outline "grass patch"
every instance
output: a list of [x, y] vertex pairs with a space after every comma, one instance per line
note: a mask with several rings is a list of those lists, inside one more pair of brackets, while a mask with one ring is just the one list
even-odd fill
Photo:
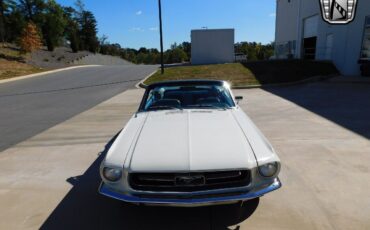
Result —
[[1, 45], [0, 43], [0, 54], [2, 54], [4, 56], [15, 58], [22, 58], [22, 56], [19, 51], [20, 50], [14, 49], [16, 48], [3, 47], [2, 43]]
[[265, 61], [249, 62], [241, 64], [239, 63], [223, 64], [211, 65], [191, 66], [171, 67], [165, 69], [165, 74], [161, 76], [160, 71], [158, 71], [143, 83], [147, 85], [157, 82], [169, 80], [202, 79], [208, 79], [225, 80], [229, 82], [234, 86], [240, 86], [259, 85], [281, 83], [293, 82], [302, 80], [316, 76], [326, 76], [338, 74], [337, 70], [333, 64], [329, 62], [323, 62], [303, 60], [275, 60], [271, 61]]
[[27, 75], [44, 71], [43, 69], [32, 66], [25, 63], [25, 59], [29, 56], [25, 54], [21, 54], [17, 48], [10, 44], [6, 44], [4, 45], [0, 44], [0, 80], [8, 79], [14, 77]]
[[171, 67], [165, 69], [165, 74], [161, 75], [159, 70], [151, 77], [147, 79], [144, 83], [148, 85], [156, 82], [170, 80], [198, 79], [206, 79], [225, 80], [231, 82], [235, 86], [250, 85], [254, 85], [259, 84], [259, 82], [251, 71], [239, 63], [233, 63], [229, 64], [204, 65], [196, 66], [191, 66]]
[[24, 60], [26, 57], [26, 55], [22, 55], [18, 50], [14, 48], [4, 47], [0, 44], [0, 58], [5, 59], [9, 61], [15, 61], [24, 62]]
[[16, 61], [10, 61], [3, 59], [0, 58], [0, 80], [7, 79], [15, 77], [20, 76], [31, 74], [41, 72], [43, 71], [43, 69], [37, 68], [27, 64]]

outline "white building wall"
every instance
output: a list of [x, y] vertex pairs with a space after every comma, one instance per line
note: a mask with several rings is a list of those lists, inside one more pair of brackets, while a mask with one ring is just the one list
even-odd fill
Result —
[[[293, 54], [295, 58], [298, 58], [297, 53], [297, 37], [299, 26], [298, 20], [291, 20], [299, 17], [299, 10], [298, 12], [300, 1], [296, 1], [294, 0], [290, 2], [286, 0], [277, 0], [276, 19], [275, 46], [275, 50], [278, 58], [286, 58], [289, 53]], [[280, 25], [284, 25], [283, 27]]]
[[287, 0], [278, 0], [277, 9], [276, 16], [277, 14], [276, 22], [278, 26], [280, 23], [284, 24], [284, 29], [282, 30], [276, 30], [276, 40], [281, 41], [289, 41], [295, 38], [296, 38], [298, 26], [297, 28], [297, 22], [296, 20], [292, 20], [292, 18], [298, 18], [298, 14], [299, 12], [297, 10], [299, 6], [299, 1], [293, 1], [289, 3]]
[[[276, 46], [289, 40], [297, 40], [297, 48], [293, 54], [294, 58], [301, 58], [303, 53], [304, 23], [305, 19], [318, 15], [319, 19], [317, 31], [316, 60], [327, 60], [328, 46], [328, 36], [332, 41], [331, 60], [344, 75], [356, 75], [360, 74], [360, 67], [358, 63], [362, 46], [365, 21], [366, 16], [370, 16], [370, 0], [360, 0], [358, 3], [355, 20], [346, 25], [331, 25], [322, 20], [321, 15], [321, 11], [319, 1], [313, 0], [289, 0], [277, 0], [276, 38]], [[297, 23], [297, 29], [294, 29], [291, 25], [292, 20]], [[279, 58], [287, 58], [277, 53], [276, 56]], [[277, 47], [275, 52], [278, 52]]]
[[234, 47], [235, 40], [234, 29], [206, 29], [202, 30], [191, 30], [191, 45], [192, 43], [191, 52], [191, 64], [210, 64], [229, 63], [234, 62], [235, 58], [235, 54]]

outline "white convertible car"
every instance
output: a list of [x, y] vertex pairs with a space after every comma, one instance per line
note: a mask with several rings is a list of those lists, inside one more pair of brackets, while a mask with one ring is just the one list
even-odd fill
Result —
[[238, 104], [242, 97], [234, 97], [227, 82], [221, 81], [199, 80], [197, 81], [175, 81], [158, 83], [148, 86], [144, 95], [139, 109], [133, 116], [111, 146], [101, 165], [100, 170], [102, 181], [99, 191], [103, 195], [123, 201], [138, 204], [178, 206], [197, 206], [232, 203], [256, 198], [281, 187], [278, 177], [280, 169], [280, 161], [273, 148], [247, 115], [242, 111]]

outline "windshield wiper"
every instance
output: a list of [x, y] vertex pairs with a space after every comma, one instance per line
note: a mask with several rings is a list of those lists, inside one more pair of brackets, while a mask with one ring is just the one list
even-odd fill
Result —
[[153, 106], [151, 107], [150, 107], [146, 110], [156, 110], [156, 109], [160, 110], [173, 109], [178, 110], [182, 110], [181, 108], [170, 106]]

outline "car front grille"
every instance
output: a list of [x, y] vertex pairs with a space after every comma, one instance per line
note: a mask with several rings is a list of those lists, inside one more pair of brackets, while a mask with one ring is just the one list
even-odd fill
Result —
[[129, 181], [131, 188], [141, 191], [159, 191], [166, 192], [164, 191], [175, 192], [194, 192], [199, 191], [221, 189], [239, 187], [243, 187], [249, 185], [251, 180], [250, 170], [240, 170], [238, 171], [229, 171], [207, 172], [181, 173], [133, 173], [129, 174]]

